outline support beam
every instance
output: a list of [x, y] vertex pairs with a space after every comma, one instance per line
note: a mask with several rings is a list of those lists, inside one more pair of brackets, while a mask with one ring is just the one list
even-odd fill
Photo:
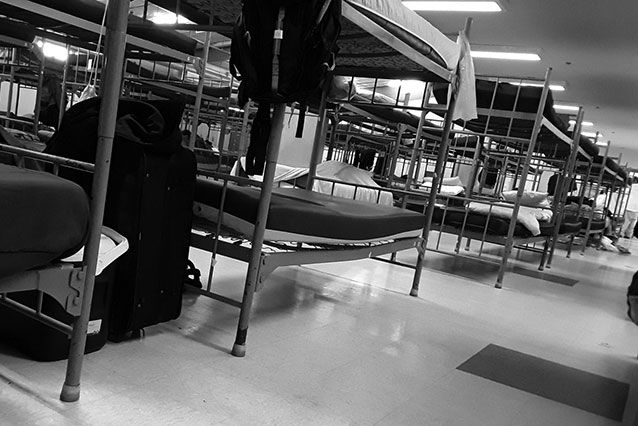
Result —
[[91, 217], [88, 241], [84, 253], [84, 294], [80, 316], [75, 319], [73, 326], [66, 377], [60, 398], [62, 401], [69, 402], [77, 401], [80, 396], [80, 379], [86, 340], [89, 317], [93, 293], [98, 254], [110, 168], [110, 164], [122, 79], [129, 7], [129, 0], [111, 0], [108, 7], [106, 23], [105, 68], [102, 80], [102, 98], [99, 116], [97, 149], [94, 175], [92, 184]]

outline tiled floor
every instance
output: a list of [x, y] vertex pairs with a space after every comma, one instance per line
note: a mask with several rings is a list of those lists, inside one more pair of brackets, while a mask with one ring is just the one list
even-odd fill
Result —
[[[508, 272], [503, 290], [493, 289], [495, 275], [493, 267], [433, 254], [423, 275], [419, 299], [406, 296], [411, 280], [411, 270], [372, 260], [307, 267], [286, 268], [276, 271], [256, 300], [245, 359], [229, 356], [239, 311], [218, 302], [188, 294], [185, 299], [181, 319], [148, 329], [145, 339], [109, 345], [85, 359], [82, 399], [77, 404], [63, 404], [56, 399], [64, 376], [64, 363], [39, 363], [27, 360], [7, 346], [0, 347], [0, 424], [220, 424], [331, 425], [335, 424], [496, 425], [592, 425], [615, 424], [610, 420], [456, 370], [457, 366], [491, 343], [631, 384], [624, 424], [633, 426], [638, 420], [638, 328], [625, 318], [625, 292], [631, 276], [638, 267], [638, 242], [634, 239], [632, 256], [589, 250], [586, 256], [576, 254], [568, 261], [560, 251], [550, 273], [579, 280], [573, 287]], [[219, 262], [216, 274], [217, 288], [229, 296], [240, 297], [245, 265], [228, 260]], [[538, 255], [520, 254], [518, 265], [533, 270]], [[203, 270], [208, 270], [206, 256], [194, 250], [192, 257]], [[401, 260], [412, 261], [414, 253], [401, 254]]]

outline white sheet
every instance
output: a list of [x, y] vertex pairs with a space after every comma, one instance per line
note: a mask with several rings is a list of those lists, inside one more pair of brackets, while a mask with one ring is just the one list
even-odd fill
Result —
[[[344, 182], [344, 184], [315, 180], [313, 187], [313, 191], [343, 198], [352, 199], [391, 206], [393, 205], [393, 196], [391, 192], [385, 191], [374, 181], [369, 173], [363, 170], [348, 164], [336, 161], [327, 161], [317, 165], [316, 176]], [[308, 175], [308, 168], [298, 167], [291, 167], [277, 163], [275, 174], [274, 183], [292, 180]], [[362, 188], [357, 188], [355, 198], [355, 187], [349, 184], [354, 184], [374, 187], [380, 189]], [[263, 176], [250, 176], [251, 180], [259, 181], [263, 181]], [[241, 165], [245, 170], [245, 159], [243, 156], [240, 160]], [[232, 175], [236, 175], [236, 171], [237, 163], [231, 172]]]
[[[517, 222], [521, 223], [534, 236], [540, 235], [540, 221], [547, 221], [551, 220], [552, 212], [548, 210], [537, 208], [533, 208], [524, 206], [520, 206], [517, 218]], [[490, 214], [490, 207], [492, 216], [508, 219], [512, 218], [513, 207], [501, 205], [493, 205], [482, 203], [473, 202], [468, 205], [468, 209], [472, 212], [478, 213], [486, 215]]]
[[380, 189], [362, 188], [357, 188], [355, 197], [355, 187], [351, 185], [315, 180], [313, 187], [313, 191], [345, 198], [352, 199], [391, 206], [393, 205], [393, 196], [391, 192], [385, 191], [374, 181], [369, 173], [365, 171], [344, 163], [336, 161], [328, 161], [317, 165], [317, 176], [349, 183], [374, 187]]
[[[440, 191], [438, 193], [445, 196], [456, 196], [464, 192], [465, 188], [459, 185], [441, 185]], [[417, 187], [417, 191], [430, 192], [431, 190], [431, 183], [425, 183]]]

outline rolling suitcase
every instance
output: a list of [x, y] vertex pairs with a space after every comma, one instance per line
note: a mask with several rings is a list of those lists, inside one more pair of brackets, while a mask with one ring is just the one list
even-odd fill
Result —
[[180, 146], [173, 155], [168, 156], [145, 152], [139, 158], [138, 168], [131, 174], [121, 174], [116, 180], [117, 198], [105, 211], [105, 222], [129, 238], [130, 244], [129, 250], [116, 267], [116, 284], [114, 288], [111, 309], [110, 338], [119, 341], [130, 333], [151, 325], [177, 318], [181, 311], [181, 301], [189, 248], [196, 163], [194, 153]]
[[[104, 224], [116, 230], [129, 240], [129, 250], [118, 260], [114, 273], [114, 282], [110, 308], [109, 339], [121, 340], [130, 334], [151, 325], [177, 318], [181, 311], [182, 291], [188, 257], [196, 167], [195, 154], [181, 146], [182, 135], [179, 128], [184, 106], [172, 101], [145, 101], [122, 99], [119, 104], [104, 219]], [[95, 98], [76, 104], [66, 112], [60, 127], [49, 144], [46, 152], [86, 161], [94, 161], [97, 143], [97, 118], [99, 114], [99, 99]], [[90, 194], [90, 178], [83, 172], [65, 170], [59, 174], [78, 183]]]

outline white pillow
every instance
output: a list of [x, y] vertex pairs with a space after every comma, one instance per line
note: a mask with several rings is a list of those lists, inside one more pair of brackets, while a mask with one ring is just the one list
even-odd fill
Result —
[[[521, 205], [532, 207], [540, 207], [544, 206], [547, 201], [548, 193], [539, 192], [531, 191], [524, 191], [521, 200]], [[509, 202], [516, 202], [517, 194], [518, 191], [514, 190], [510, 191], [505, 191], [501, 194], [505, 200]]]
[[[455, 177], [445, 178], [442, 179], [442, 185], [445, 186], [464, 186], [464, 184], [458, 176]], [[422, 182], [424, 184], [427, 186], [431, 186], [431, 185], [433, 178], [431, 177], [425, 177]]]

